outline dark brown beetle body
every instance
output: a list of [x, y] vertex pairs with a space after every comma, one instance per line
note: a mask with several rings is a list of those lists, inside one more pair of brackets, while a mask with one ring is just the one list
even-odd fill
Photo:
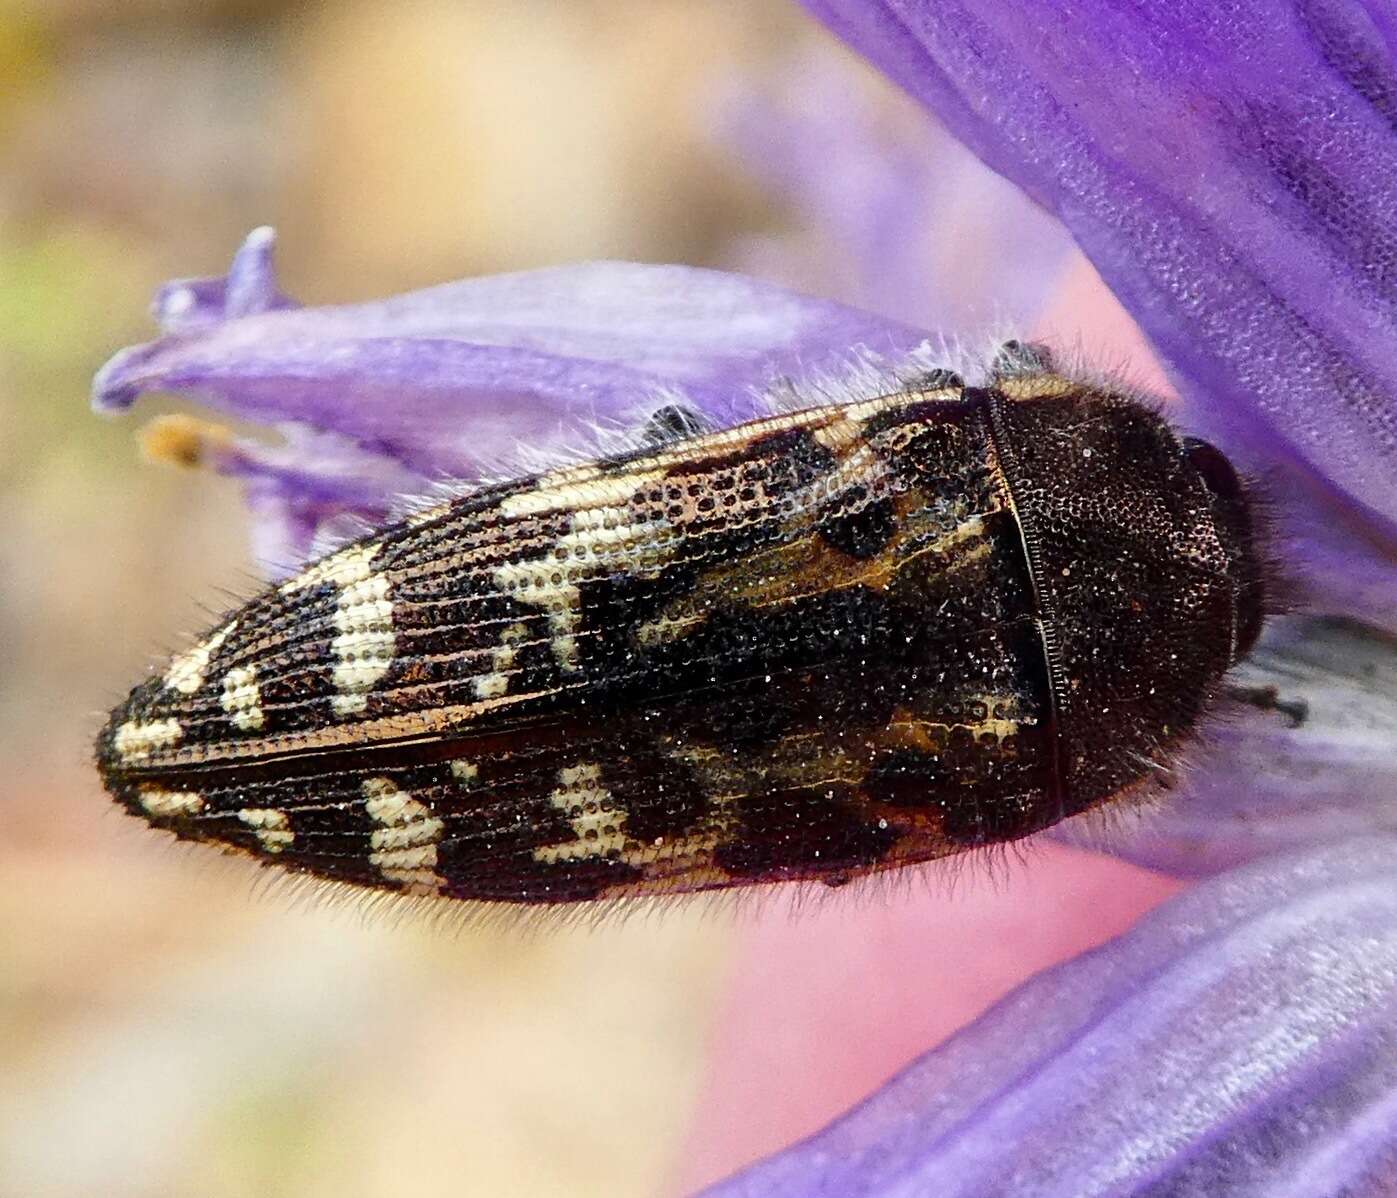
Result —
[[341, 550], [257, 598], [129, 697], [98, 740], [103, 781], [129, 810], [184, 837], [218, 842], [324, 878], [445, 897], [539, 903], [680, 892], [791, 879], [832, 881], [1019, 838], [1142, 787], [1187, 744], [1223, 674], [1255, 641], [1262, 619], [1261, 573], [1244, 492], [1226, 460], [1207, 444], [1179, 438], [1154, 411], [1124, 393], [1058, 375], [1034, 349], [1009, 344], [984, 388], [941, 373], [908, 390], [697, 435], [672, 420], [675, 439], [634, 454], [476, 491]]

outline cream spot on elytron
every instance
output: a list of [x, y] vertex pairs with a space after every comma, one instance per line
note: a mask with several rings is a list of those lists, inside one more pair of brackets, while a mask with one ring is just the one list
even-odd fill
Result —
[[[549, 625], [551, 652], [562, 670], [574, 674], [582, 670], [577, 640], [582, 624], [580, 583], [601, 573], [619, 569], [635, 575], [660, 569], [672, 554], [671, 545], [683, 535], [660, 520], [637, 521], [628, 508], [619, 506], [589, 507], [572, 513], [570, 531], [559, 538], [542, 557], [501, 564], [493, 573], [494, 586], [521, 602], [542, 608]], [[594, 500], [602, 482], [586, 484]], [[623, 489], [629, 496], [637, 489], [633, 478]], [[611, 491], [617, 490], [611, 480], [604, 480]]]
[[558, 539], [552, 557], [556, 562], [571, 562], [594, 571], [604, 565], [624, 565], [627, 570], [640, 571], [660, 567], [671, 554], [671, 546], [684, 538], [680, 531], [659, 518], [638, 519], [625, 507], [603, 507], [573, 513], [569, 532]]
[[162, 720], [146, 722], [129, 721], [119, 726], [114, 735], [113, 746], [120, 759], [128, 765], [149, 758], [155, 751], [172, 747], [182, 738], [183, 730], [178, 720], [169, 718]]
[[266, 808], [244, 808], [237, 813], [238, 819], [254, 829], [263, 848], [270, 853], [281, 853], [294, 843], [294, 833], [289, 826], [289, 817], [285, 812]]
[[388, 579], [382, 575], [369, 574], [343, 587], [332, 620], [339, 634], [330, 643], [336, 662], [333, 672], [333, 681], [338, 693], [331, 700], [333, 709], [341, 715], [363, 712], [367, 704], [367, 694], [389, 669], [394, 655], [395, 643], [392, 621], [393, 606], [388, 597]]
[[529, 630], [525, 624], [515, 623], [506, 628], [500, 638], [500, 643], [492, 652], [492, 672], [475, 676], [473, 686], [476, 696], [481, 699], [498, 697], [508, 692], [509, 674], [515, 664], [517, 645], [529, 639]]
[[575, 572], [570, 566], [545, 559], [537, 559], [530, 561], [506, 562], [493, 571], [494, 586], [521, 602], [543, 608], [550, 632], [550, 646], [560, 667], [569, 672], [575, 672], [579, 669], [577, 652], [576, 635], [581, 626], [579, 579], [586, 571]]
[[479, 772], [478, 767], [475, 763], [457, 759], [450, 763], [450, 772], [456, 779], [466, 785], [472, 785], [476, 780]]
[[367, 708], [367, 694], [391, 665], [395, 646], [387, 578], [372, 572], [371, 563], [382, 547], [378, 543], [351, 546], [322, 560], [280, 586], [280, 594], [287, 595], [328, 582], [341, 588], [333, 621], [338, 633], [331, 646], [335, 661], [333, 679], [337, 693], [331, 699], [332, 709], [339, 715], [359, 714]]
[[367, 579], [370, 575], [370, 563], [382, 547], [378, 544], [372, 543], [348, 547], [309, 567], [283, 584], [279, 589], [281, 594], [287, 595], [328, 582], [342, 588]]
[[437, 845], [444, 829], [443, 821], [432, 816], [428, 808], [399, 788], [389, 778], [375, 777], [363, 781], [362, 788], [367, 812], [378, 826], [371, 835], [370, 863], [388, 880], [399, 883], [410, 893], [436, 894], [443, 880], [435, 872], [437, 864]]
[[164, 677], [164, 682], [167, 687], [186, 695], [192, 695], [203, 685], [210, 659], [237, 627], [238, 621], [233, 620], [193, 648], [173, 659]]
[[153, 787], [141, 789], [139, 801], [141, 806], [148, 815], [157, 818], [170, 818], [195, 815], [202, 813], [206, 804], [202, 795], [189, 791], [174, 791]]
[[221, 704], [235, 726], [242, 731], [251, 731], [261, 729], [264, 723], [264, 714], [261, 707], [261, 699], [255, 668], [250, 666], [232, 668], [225, 674]]
[[405, 519], [406, 524], [411, 527], [418, 527], [432, 522], [448, 515], [455, 500], [450, 499], [431, 506], [408, 513]]
[[[560, 476], [544, 476], [535, 488], [507, 497], [500, 502], [499, 512], [503, 518], [516, 518], [562, 511], [576, 513], [599, 507], [612, 507], [628, 503], [638, 491], [664, 479], [663, 470], [608, 478], [588, 478], [579, 482], [559, 484], [549, 480]], [[595, 474], [596, 467], [582, 467], [581, 474]], [[574, 468], [561, 475], [580, 473]]]
[[558, 786], [549, 796], [549, 801], [568, 816], [577, 839], [560, 844], [539, 846], [532, 851], [533, 860], [548, 863], [600, 857], [624, 851], [630, 839], [622, 829], [628, 814], [617, 805], [611, 793], [602, 786], [600, 764], [586, 763], [561, 769], [558, 774]]
[[863, 427], [861, 422], [846, 415], [840, 415], [824, 425], [815, 427], [811, 434], [817, 444], [836, 453], [841, 453], [862, 442]]

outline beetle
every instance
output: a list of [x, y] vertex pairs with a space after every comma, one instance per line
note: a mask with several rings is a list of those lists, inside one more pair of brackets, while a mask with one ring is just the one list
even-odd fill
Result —
[[630, 451], [463, 494], [336, 550], [233, 612], [119, 705], [96, 743], [103, 783], [125, 809], [183, 838], [214, 842], [295, 871], [380, 889], [468, 900], [550, 904], [798, 880], [841, 881], [1021, 838], [1079, 813], [1140, 794], [1188, 747], [1225, 674], [1258, 639], [1267, 603], [1252, 494], [1217, 448], [1176, 432], [1150, 401], [1113, 384], [1061, 372], [1041, 346], [1007, 342], [980, 386], [942, 369], [866, 398], [777, 415], [709, 432], [683, 409], [663, 409]]

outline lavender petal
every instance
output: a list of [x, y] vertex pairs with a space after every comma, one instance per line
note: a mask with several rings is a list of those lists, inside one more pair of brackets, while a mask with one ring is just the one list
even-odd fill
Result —
[[718, 140], [732, 149], [765, 190], [799, 215], [805, 232], [796, 238], [752, 238], [741, 245], [740, 267], [757, 262], [755, 273], [931, 329], [954, 329], [960, 337], [1032, 327], [1075, 256], [1075, 247], [1061, 225], [942, 130], [927, 123], [914, 105], [897, 95], [897, 106], [863, 86], [849, 66], [824, 53], [801, 55], [776, 77], [741, 75], [707, 108]]
[[862, 353], [898, 362], [925, 339], [910, 327], [744, 277], [694, 268], [603, 262], [473, 279], [366, 304], [295, 309], [280, 292], [271, 269], [269, 232], [259, 231], [243, 246], [227, 279], [186, 281], [161, 293], [156, 311], [170, 332], [156, 342], [124, 350], [107, 363], [94, 382], [94, 405], [101, 410], [127, 409], [145, 391], [181, 392], [237, 417], [266, 422], [292, 421], [341, 435], [424, 476], [477, 477], [513, 457], [520, 442], [536, 449], [567, 445], [587, 422], [625, 421], [665, 392], [681, 392], [714, 423], [730, 423], [762, 411], [758, 390], [784, 378], [829, 372]]
[[1060, 217], [1178, 376], [1192, 405], [1226, 445], [1252, 445], [1260, 459], [1288, 460], [1310, 473], [1338, 513], [1364, 524], [1389, 559], [1397, 558], [1397, 241], [1397, 79], [1389, 7], [1316, 0], [1131, 5], [1085, 0], [1047, 6], [1015, 0], [988, 6], [959, 0], [806, 0], [807, 7], [927, 106], [978, 155]]
[[1397, 1182], [1397, 890], [1390, 881], [1397, 840], [1381, 837], [1325, 847], [1237, 870], [1188, 890], [1107, 946], [1035, 977], [945, 1044], [923, 1057], [845, 1117], [810, 1139], [708, 1191], [709, 1198], [908, 1196], [933, 1193], [947, 1198], [1031, 1193], [1040, 1198], [1088, 1198], [1095, 1195], [1321, 1195], [1380, 1193]]
[[369, 453], [338, 436], [287, 423], [275, 430], [281, 439], [274, 444], [234, 435], [224, 427], [180, 414], [157, 418], [141, 431], [142, 450], [148, 459], [184, 466], [200, 466], [241, 481], [251, 514], [254, 556], [270, 579], [283, 577], [318, 549], [328, 549], [337, 529], [339, 541], [380, 523], [405, 506], [407, 499], [431, 491], [431, 482], [383, 456]]
[[251, 232], [237, 252], [226, 276], [174, 280], [160, 289], [152, 305], [152, 314], [163, 331], [169, 333], [191, 330], [217, 323], [227, 318], [298, 306], [281, 292], [276, 280], [273, 256], [276, 233], [269, 227], [263, 226]]
[[1280, 588], [1289, 590], [1288, 605], [1296, 609], [1346, 616], [1397, 632], [1397, 556], [1370, 524], [1357, 517], [1348, 504], [1336, 503], [1327, 488], [1313, 486], [1314, 478], [1299, 471], [1271, 468], [1262, 475], [1260, 507], [1268, 553], [1283, 581]]

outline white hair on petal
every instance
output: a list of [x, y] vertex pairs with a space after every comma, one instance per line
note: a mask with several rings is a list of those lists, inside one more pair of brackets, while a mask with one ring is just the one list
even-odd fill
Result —
[[893, 359], [862, 347], [855, 348], [839, 366], [809, 373], [799, 379], [787, 378], [766, 393], [771, 410], [778, 413], [865, 401], [917, 385], [934, 371], [945, 371], [975, 383], [985, 382], [994, 350], [1006, 338], [997, 338], [989, 349], [971, 348], [959, 338], [938, 335], [927, 338], [905, 353]]
[[[805, 409], [859, 402], [917, 385], [934, 371], [948, 371], [975, 385], [988, 381], [995, 350], [1015, 335], [1006, 327], [974, 341], [947, 335], [929, 336], [907, 352], [892, 357], [864, 346], [853, 346], [839, 364], [771, 380], [766, 385], [737, 388], [727, 410], [714, 416], [710, 406], [695, 402], [680, 385], [659, 388], [614, 418], [580, 416], [570, 424], [559, 422], [556, 434], [535, 442], [518, 441], [509, 449], [484, 457], [475, 477], [424, 482], [423, 490], [391, 497], [386, 520], [375, 523], [348, 512], [326, 520], [317, 532], [310, 555], [312, 559], [441, 504], [496, 484], [654, 447], [644, 438], [654, 413], [669, 406], [689, 411], [714, 432], [754, 419]], [[1072, 377], [1133, 393], [1139, 390], [1129, 382], [1128, 364], [1092, 362], [1079, 342], [1065, 351], [1053, 345], [1056, 369]]]

